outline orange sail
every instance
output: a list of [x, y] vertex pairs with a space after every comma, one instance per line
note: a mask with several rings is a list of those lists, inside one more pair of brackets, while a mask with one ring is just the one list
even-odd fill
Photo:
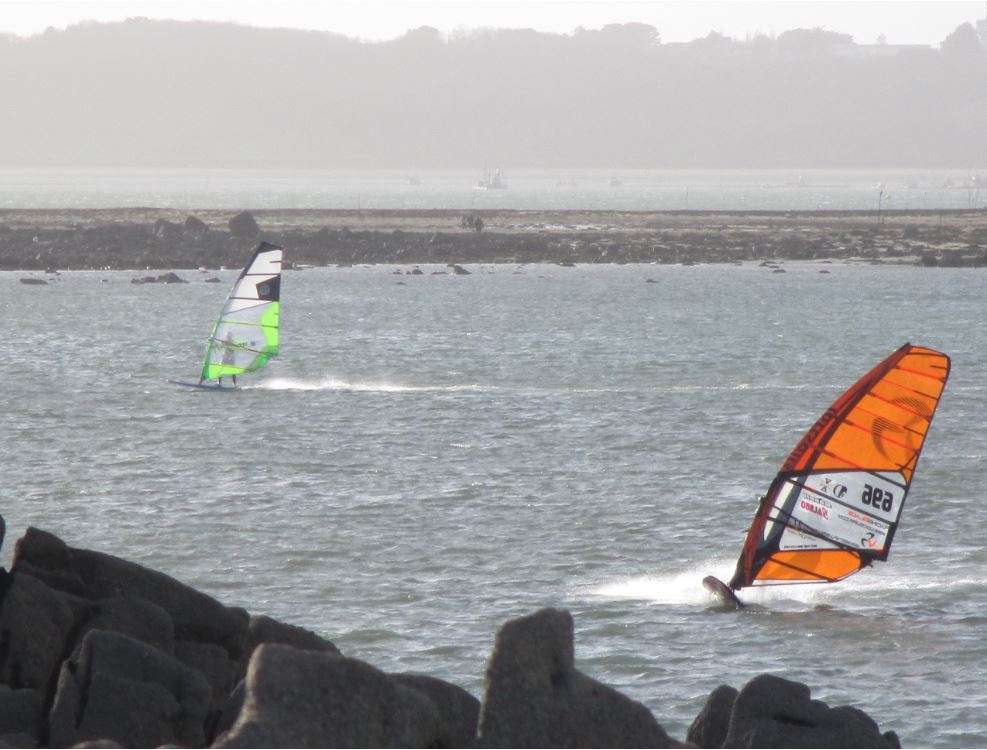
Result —
[[762, 499], [729, 586], [735, 590], [748, 586], [796, 583], [825, 583], [841, 580], [877, 560], [886, 560], [923, 444], [950, 372], [950, 360], [945, 354], [926, 348], [906, 344], [872, 369], [826, 410], [793, 450]]

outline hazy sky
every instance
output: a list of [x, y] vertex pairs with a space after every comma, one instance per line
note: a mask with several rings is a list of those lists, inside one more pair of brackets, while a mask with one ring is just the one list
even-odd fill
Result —
[[987, 3], [980, 1], [903, 2], [896, 0], [717, 0], [235, 0], [0, 0], [0, 31], [25, 36], [42, 32], [48, 27], [62, 28], [86, 20], [110, 21], [139, 16], [160, 19], [233, 21], [254, 26], [328, 30], [368, 40], [392, 39], [417, 26], [430, 25], [444, 32], [481, 27], [524, 28], [567, 33], [578, 27], [599, 28], [604, 24], [637, 21], [655, 25], [665, 42], [690, 41], [714, 30], [739, 40], [756, 33], [775, 34], [794, 28], [820, 28], [852, 35], [857, 43], [874, 43], [882, 33], [889, 43], [937, 45], [960, 24], [987, 17]]

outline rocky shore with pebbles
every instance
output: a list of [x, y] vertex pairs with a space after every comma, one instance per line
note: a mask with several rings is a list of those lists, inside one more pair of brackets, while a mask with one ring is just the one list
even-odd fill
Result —
[[487, 210], [259, 210], [255, 211], [124, 208], [77, 210], [34, 209], [0, 210], [0, 270], [48, 271], [91, 269], [141, 270], [239, 267], [259, 239], [285, 246], [292, 265], [530, 263], [731, 263], [751, 261], [815, 260], [970, 267], [987, 265], [987, 211], [977, 209], [925, 211], [761, 212], [691, 211], [657, 212]]
[[389, 673], [340, 650], [324, 635], [224, 604], [164, 574], [105, 553], [72, 547], [51, 533], [30, 527], [17, 542], [10, 571], [0, 570], [0, 747], [462, 747], [485, 748], [514, 747], [899, 747], [898, 738], [855, 707], [832, 707], [812, 698], [808, 686], [769, 674], [755, 676], [739, 689], [722, 684], [710, 693], [684, 738], [669, 737], [650, 708], [576, 668], [573, 617], [565, 610], [547, 608], [502, 624], [487, 666], [484, 694], [476, 697], [452, 682], [421, 674]]

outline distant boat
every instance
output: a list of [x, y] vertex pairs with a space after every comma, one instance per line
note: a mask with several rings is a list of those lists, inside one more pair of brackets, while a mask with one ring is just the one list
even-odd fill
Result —
[[491, 174], [485, 169], [482, 177], [477, 183], [475, 187], [477, 190], [500, 189], [506, 189], [507, 185], [503, 180], [500, 170], [498, 169]]
[[745, 606], [733, 593], [745, 587], [786, 584], [831, 583], [842, 580], [877, 561], [886, 560], [928, 430], [949, 376], [950, 357], [935, 350], [907, 344], [888, 356], [837, 399], [799, 441], [761, 500], [729, 586], [711, 575], [702, 580], [705, 587], [730, 606]]
[[416, 186], [421, 185], [421, 179], [417, 172], [418, 171], [413, 170], [407, 177], [407, 181], [409, 185]]
[[608, 182], [609, 186], [614, 187], [622, 186], [623, 182], [619, 176], [612, 176]]
[[[280, 287], [283, 258], [283, 248], [263, 241], [258, 247], [236, 281], [209, 338], [203, 368], [198, 383], [171, 381], [181, 385], [207, 389], [235, 390], [236, 376], [259, 369], [279, 352], [279, 323]], [[223, 386], [222, 379], [229, 376], [233, 386]]]

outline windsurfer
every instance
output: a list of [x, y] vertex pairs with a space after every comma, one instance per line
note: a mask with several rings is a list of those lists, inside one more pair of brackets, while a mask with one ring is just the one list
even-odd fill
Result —
[[[232, 330], [228, 330], [222, 342], [223, 346], [223, 351], [221, 361], [221, 365], [233, 365], [235, 362], [235, 352], [234, 348], [236, 344], [233, 338]], [[236, 386], [236, 379], [235, 374], [232, 376], [234, 387]], [[218, 384], [222, 386], [222, 375], [218, 379]]]

